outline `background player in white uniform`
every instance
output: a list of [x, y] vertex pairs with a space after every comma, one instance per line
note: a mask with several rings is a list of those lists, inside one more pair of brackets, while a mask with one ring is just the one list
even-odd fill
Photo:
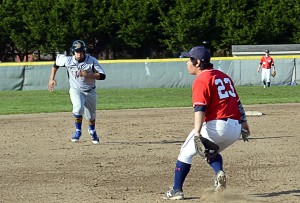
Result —
[[96, 109], [96, 80], [105, 80], [106, 76], [104, 71], [98, 62], [97, 59], [87, 54], [86, 53], [86, 46], [84, 42], [80, 40], [77, 40], [73, 42], [71, 49], [73, 53], [73, 56], [67, 56], [60, 54], [57, 55], [56, 59], [52, 68], [50, 77], [48, 85], [48, 89], [51, 93], [56, 85], [55, 76], [57, 71], [59, 67], [66, 67], [68, 72], [70, 87], [69, 91], [71, 100], [73, 107], [72, 111], [74, 115], [75, 121], [75, 127], [76, 129], [71, 141], [78, 142], [82, 134], [82, 118], [84, 113], [86, 118], [89, 122], [89, 127], [88, 132], [90, 135], [94, 144], [99, 144], [99, 138], [97, 134], [95, 129]]

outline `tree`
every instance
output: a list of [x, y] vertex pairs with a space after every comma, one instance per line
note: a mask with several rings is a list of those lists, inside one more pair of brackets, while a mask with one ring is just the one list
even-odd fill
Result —
[[[150, 0], [146, 1], [126, 0], [78, 0], [74, 1], [60, 0], [53, 1], [49, 0], [6, 0], [0, 2], [0, 61], [14, 61], [14, 54], [18, 54], [21, 59], [27, 58], [28, 53], [38, 50], [45, 54], [52, 54], [53, 58], [58, 53], [70, 53], [70, 47], [73, 41], [79, 39], [84, 40], [87, 44], [89, 53], [99, 58], [111, 59], [118, 58], [175, 57], [180, 52], [189, 50], [192, 46], [201, 45], [204, 40], [210, 41], [212, 53], [220, 54], [220, 56], [229, 55], [232, 44], [263, 44], [300, 43], [300, 22], [298, 18], [300, 11], [300, 6], [297, 1], [289, 0], [209, 0]], [[13, 56], [8, 57], [9, 53]]]
[[115, 9], [113, 5], [115, 1], [111, 1], [105, 0], [101, 1], [97, 0], [94, 0], [90, 6], [94, 9], [90, 10], [92, 15], [90, 25], [90, 36], [89, 43], [92, 44], [92, 51], [95, 57], [99, 58], [101, 57], [107, 59], [114, 58], [113, 54], [115, 45], [120, 43], [116, 36], [116, 33], [119, 28], [118, 24], [115, 18], [114, 19]]
[[126, 1], [112, 1], [112, 5], [114, 9], [113, 18], [119, 28], [116, 32], [116, 37], [120, 40], [124, 47], [134, 52], [133, 54], [138, 58], [145, 58], [152, 55], [152, 50], [158, 48], [159, 40], [160, 34], [157, 28], [159, 22], [158, 17], [158, 12], [157, 8], [159, 5], [160, 1], [156, 0], [148, 1], [144, 1], [128, 0]]
[[14, 60], [13, 55], [14, 57], [14, 51], [12, 46], [9, 45], [11, 45], [11, 41], [9, 37], [9, 33], [11, 32], [8, 32], [11, 22], [11, 21], [15, 20], [10, 17], [8, 17], [10, 13], [14, 13], [9, 9], [7, 9], [7, 7], [9, 8], [11, 7], [6, 5], [12, 5], [10, 4], [11, 2], [10, 1], [6, 1], [5, 5], [4, 2], [1, 2], [0, 11], [0, 19], [2, 19], [0, 22], [0, 61], [12, 61]]
[[176, 0], [174, 4], [169, 5], [169, 10], [167, 11], [160, 10], [161, 17], [160, 18], [160, 26], [164, 35], [163, 43], [167, 46], [167, 49], [174, 52], [174, 53], [188, 50], [192, 47], [197, 45], [201, 45], [204, 40], [212, 40], [211, 36], [213, 32], [214, 28], [214, 17], [213, 15], [214, 1], [196, 0], [186, 1]]
[[293, 43], [294, 41], [292, 35], [297, 36], [292, 33], [297, 32], [298, 19], [299, 13], [299, 5], [297, 1], [287, 0], [273, 0], [267, 1], [259, 0], [256, 9], [256, 18], [252, 26], [256, 29], [256, 34], [254, 40], [255, 44], [274, 44]]
[[25, 25], [23, 20], [24, 14], [24, 8], [25, 2], [23, 1], [18, 1], [8, 0], [2, 2], [2, 9], [5, 11], [2, 24], [4, 32], [6, 32], [9, 36], [5, 34], [3, 35], [10, 39], [6, 44], [11, 44], [12, 51], [16, 50], [18, 57], [19, 55], [20, 60], [23, 60], [26, 55], [26, 54], [31, 47], [28, 46], [26, 41], [27, 41], [26, 37], [30, 34], [28, 29]]
[[255, 9], [253, 3], [256, 1], [250, 0], [246, 1], [242, 0], [216, 0], [216, 7], [217, 7], [215, 19], [216, 23], [216, 28], [214, 32], [215, 33], [214, 38], [214, 45], [217, 49], [226, 51], [228, 55], [231, 49], [231, 45], [244, 44], [250, 44], [254, 43], [253, 36], [255, 32], [255, 28], [251, 26], [251, 25], [255, 18], [253, 14], [253, 9]]

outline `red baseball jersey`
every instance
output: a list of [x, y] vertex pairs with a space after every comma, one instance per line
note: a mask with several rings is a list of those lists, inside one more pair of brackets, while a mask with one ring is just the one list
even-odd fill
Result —
[[271, 68], [271, 65], [274, 65], [274, 62], [272, 57], [270, 56], [263, 56], [260, 61], [261, 65], [262, 63], [262, 68], [269, 69]]
[[218, 70], [214, 69], [206, 69], [200, 73], [194, 81], [192, 87], [192, 97], [193, 107], [200, 105], [206, 105], [206, 108], [204, 121], [206, 122], [212, 120], [228, 118], [239, 120], [241, 116], [238, 106], [239, 97], [234, 86], [234, 84], [230, 77], [224, 73]]

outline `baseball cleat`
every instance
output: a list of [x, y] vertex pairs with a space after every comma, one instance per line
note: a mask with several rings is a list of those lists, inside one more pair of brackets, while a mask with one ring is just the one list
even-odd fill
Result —
[[174, 191], [173, 187], [172, 189], [171, 187], [165, 194], [163, 197], [163, 199], [174, 200], [182, 200], [184, 199], [184, 195], [183, 191], [179, 190]]
[[71, 141], [76, 143], [77, 142], [79, 141], [81, 135], [81, 131], [76, 131], [73, 136], [71, 140]]
[[225, 190], [226, 188], [226, 176], [224, 172], [224, 170], [223, 172], [222, 170], [218, 172], [215, 178], [215, 190], [213, 191], [217, 192], [220, 192]]
[[88, 130], [88, 132], [90, 135], [92, 139], [92, 143], [95, 144], [100, 144], [99, 137], [98, 138], [97, 134], [95, 130], [93, 131]]

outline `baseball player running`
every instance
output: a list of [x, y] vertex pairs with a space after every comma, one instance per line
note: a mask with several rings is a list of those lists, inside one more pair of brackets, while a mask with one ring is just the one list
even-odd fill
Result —
[[275, 67], [273, 58], [270, 56], [268, 48], [265, 52], [265, 56], [264, 56], [261, 58], [260, 63], [258, 67], [257, 72], [260, 72], [260, 68], [262, 67], [262, 73], [261, 78], [264, 85], [264, 87], [265, 89], [267, 84], [267, 87], [270, 87], [271, 77], [271, 68], [273, 65], [273, 72], [275, 72]]
[[240, 101], [233, 82], [229, 76], [222, 72], [213, 68], [213, 64], [210, 63], [210, 54], [208, 50], [201, 46], [193, 47], [189, 52], [182, 53], [182, 56], [190, 58], [187, 62], [187, 68], [189, 73], [196, 76], [192, 86], [192, 102], [194, 109], [194, 128], [187, 137], [181, 148], [175, 167], [174, 180], [173, 186], [165, 194], [163, 198], [173, 200], [184, 199], [183, 184], [190, 170], [192, 162], [192, 158], [197, 154], [203, 157], [211, 167], [215, 174], [215, 192], [222, 191], [226, 186], [226, 177], [223, 168], [223, 161], [220, 153], [240, 138], [242, 128], [248, 131], [249, 136], [250, 132], [244, 109]]
[[69, 92], [71, 101], [73, 106], [73, 111], [75, 122], [75, 126], [76, 130], [71, 140], [73, 142], [78, 142], [82, 134], [82, 118], [84, 113], [86, 118], [89, 122], [89, 127], [88, 132], [92, 139], [92, 143], [99, 144], [99, 138], [97, 134], [95, 129], [96, 109], [96, 80], [105, 80], [106, 76], [104, 70], [99, 64], [96, 58], [86, 54], [86, 46], [84, 42], [80, 40], [77, 40], [73, 42], [71, 49], [73, 53], [73, 56], [67, 56], [60, 54], [57, 55], [56, 59], [52, 68], [50, 77], [48, 85], [48, 89], [51, 93], [53, 91], [56, 84], [55, 77], [57, 71], [59, 67], [66, 67], [68, 74], [70, 86]]

